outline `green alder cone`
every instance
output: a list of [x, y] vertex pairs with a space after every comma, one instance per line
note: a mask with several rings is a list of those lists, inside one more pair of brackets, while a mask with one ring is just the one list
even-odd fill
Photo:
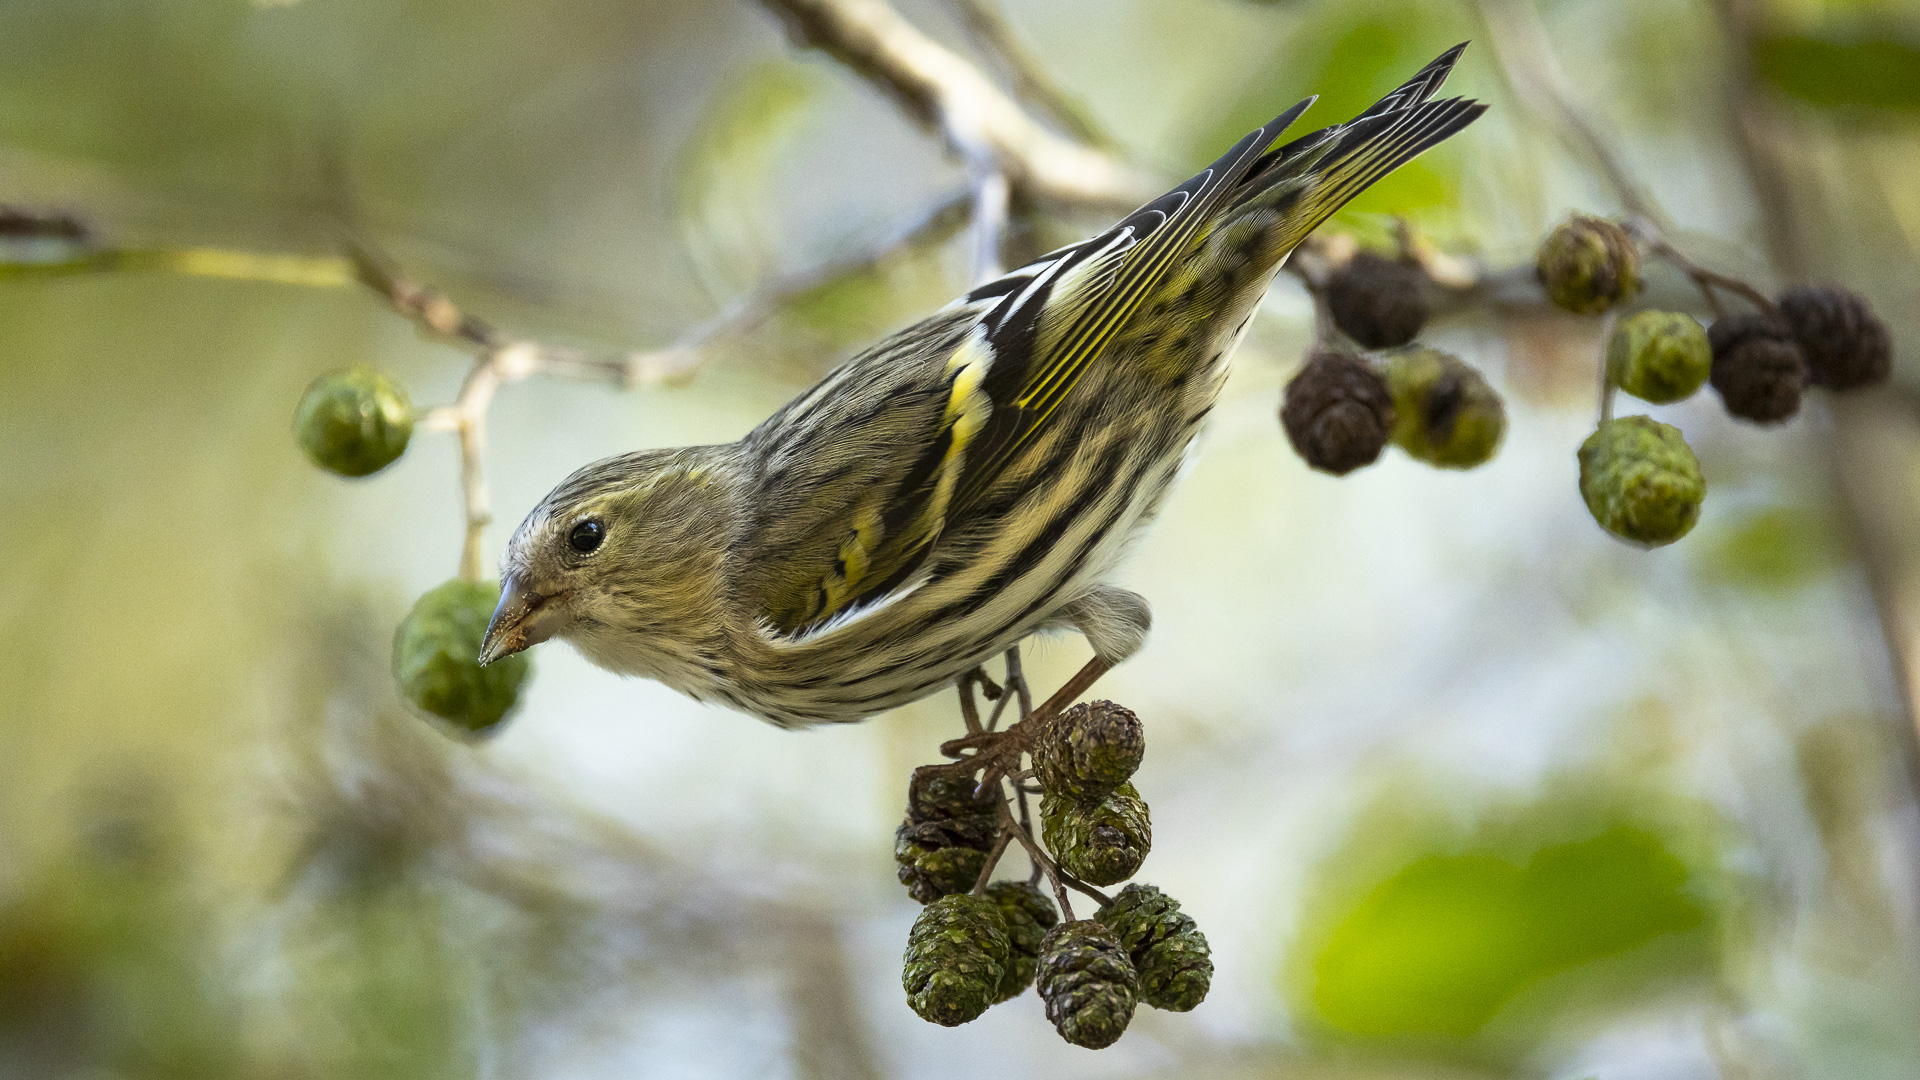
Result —
[[1095, 919], [1110, 928], [1126, 950], [1137, 972], [1139, 1001], [1168, 1011], [1189, 1011], [1202, 1002], [1209, 991], [1213, 971], [1209, 944], [1191, 917], [1182, 912], [1178, 902], [1152, 885], [1130, 884]]
[[997, 806], [976, 800], [976, 778], [925, 767], [915, 770], [909, 784], [906, 818], [897, 831], [895, 854], [898, 878], [914, 899], [924, 904], [949, 894], [971, 890], [983, 870], [987, 853], [997, 835]]
[[1608, 374], [1614, 384], [1627, 393], [1656, 405], [1681, 401], [1695, 392], [1707, 381], [1712, 365], [1712, 351], [1706, 330], [1696, 319], [1683, 313], [1648, 310], [1622, 319], [1614, 328], [1607, 347]]
[[1144, 758], [1144, 729], [1136, 713], [1105, 700], [1079, 704], [1060, 715], [1032, 753], [1041, 788], [1046, 792], [1080, 801], [1098, 800], [1129, 779]]
[[1475, 467], [1494, 457], [1507, 428], [1503, 401], [1479, 371], [1449, 353], [1419, 345], [1399, 350], [1387, 357], [1385, 375], [1394, 404], [1395, 423], [1391, 439], [1412, 457], [1437, 467], [1463, 469]]
[[1547, 237], [1538, 251], [1536, 271], [1549, 299], [1558, 306], [1575, 314], [1598, 315], [1638, 292], [1638, 253], [1630, 236], [1610, 221], [1576, 213]]
[[1131, 783], [1124, 783], [1097, 802], [1086, 802], [1045, 794], [1041, 807], [1043, 840], [1059, 865], [1072, 875], [1094, 885], [1116, 884], [1137, 872], [1151, 848], [1151, 828], [1148, 808]]
[[997, 998], [1003, 980], [1011, 946], [1001, 906], [984, 896], [959, 893], [940, 898], [922, 910], [910, 933], [904, 961], [902, 982], [911, 1008], [923, 1019], [946, 1027], [968, 1023], [983, 1013]]
[[1110, 929], [1096, 921], [1082, 920], [1060, 924], [1046, 934], [1041, 943], [1036, 987], [1045, 1004], [1047, 1017], [1067, 1042], [1090, 1049], [1102, 1049], [1115, 1043], [1125, 1031], [1135, 1011], [1136, 974], [1124, 947]]
[[1045, 935], [1059, 920], [1053, 903], [1036, 885], [1027, 882], [995, 881], [986, 888], [985, 895], [999, 906], [1008, 928], [1010, 943], [1009, 959], [994, 1004], [1019, 996], [1034, 980], [1041, 943]]
[[530, 669], [524, 653], [511, 655], [483, 668], [478, 661], [482, 638], [500, 593], [497, 584], [453, 579], [421, 595], [396, 631], [393, 648], [393, 675], [406, 699], [421, 710], [476, 733], [487, 731], [499, 723], [517, 704], [519, 690]]
[[1684, 537], [1697, 521], [1706, 490], [1697, 459], [1678, 429], [1641, 415], [1605, 421], [1580, 447], [1580, 490], [1595, 521], [1619, 538], [1649, 547], [1663, 546]]
[[907, 814], [909, 820], [916, 823], [934, 821], [948, 822], [990, 840], [997, 817], [997, 805], [991, 801], [983, 802], [977, 798], [977, 781], [972, 775], [935, 771], [934, 766], [915, 769], [910, 779]]
[[297, 441], [308, 458], [318, 467], [342, 476], [361, 477], [377, 472], [402, 456], [408, 446], [414, 423], [413, 410], [404, 389], [387, 377], [366, 367], [322, 375], [309, 385], [296, 408], [294, 424]]
[[908, 821], [897, 829], [895, 854], [898, 878], [915, 900], [926, 905], [946, 895], [970, 891], [984, 870], [987, 848], [971, 846], [953, 830], [938, 822], [915, 823]]

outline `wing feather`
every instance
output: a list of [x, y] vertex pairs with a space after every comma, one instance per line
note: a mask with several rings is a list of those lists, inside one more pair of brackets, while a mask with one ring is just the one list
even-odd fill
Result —
[[1249, 208], [1286, 205], [1272, 248], [1284, 252], [1360, 190], [1474, 119], [1484, 107], [1459, 99], [1431, 101], [1465, 46], [1444, 54], [1354, 120], [1273, 146], [1313, 98], [1249, 134], [1206, 170], [1087, 241], [1062, 248], [972, 290], [949, 308], [849, 362], [756, 431], [792, 492], [767, 490], [769, 522], [805, 503], [805, 522], [765, 529], [770, 558], [742, 563], [783, 566], [780, 576], [755, 585], [767, 597], [767, 630], [775, 646], [805, 645], [882, 610], [925, 584], [937, 542], [966, 522], [1027, 443], [1040, 433], [1144, 302], [1157, 294], [1215, 228]]

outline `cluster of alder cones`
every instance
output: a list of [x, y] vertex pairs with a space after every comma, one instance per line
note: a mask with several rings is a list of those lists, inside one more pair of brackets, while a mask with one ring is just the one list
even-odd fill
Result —
[[[981, 801], [973, 775], [944, 765], [917, 769], [909, 786], [907, 814], [895, 837], [899, 877], [913, 898], [926, 905], [910, 931], [902, 979], [911, 1008], [930, 1023], [961, 1025], [1034, 986], [1060, 1036], [1076, 1045], [1098, 1050], [1120, 1039], [1140, 1003], [1167, 1010], [1188, 1011], [1205, 999], [1213, 970], [1207, 940], [1176, 900], [1150, 885], [1130, 883], [1089, 919], [1065, 919], [1040, 883], [1044, 870], [1037, 860], [1033, 879], [991, 881], [989, 861], [1002, 847], [1003, 830], [1023, 829], [998, 791]], [[1052, 858], [1046, 873], [1089, 886], [1117, 884], [1137, 873], [1152, 844], [1147, 806], [1129, 780], [1145, 755], [1143, 727], [1135, 713], [1105, 700], [1075, 706], [1050, 723], [1034, 745], [1032, 778], [1040, 787], [1041, 839]]]
[[[1341, 336], [1371, 352], [1321, 344], [1286, 387], [1280, 419], [1295, 450], [1316, 469], [1340, 475], [1375, 461], [1389, 440], [1429, 464], [1463, 469], [1487, 461], [1496, 451], [1506, 423], [1500, 399], [1477, 371], [1449, 354], [1411, 343], [1428, 320], [1427, 276], [1413, 264], [1363, 252], [1328, 277], [1321, 300]], [[1606, 385], [1653, 404], [1677, 403], [1710, 382], [1730, 416], [1764, 426], [1791, 418], [1812, 386], [1840, 393], [1884, 381], [1892, 370], [1890, 331], [1858, 293], [1823, 284], [1791, 288], [1771, 300], [1742, 284], [1755, 309], [1720, 316], [1707, 328], [1688, 313], [1645, 309], [1617, 319], [1604, 350]], [[1679, 429], [1642, 415], [1614, 418], [1608, 415], [1579, 449], [1580, 491], [1594, 519], [1617, 538], [1653, 548], [1682, 538], [1696, 523], [1707, 491], [1698, 461]], [[1537, 252], [1536, 271], [1550, 301], [1571, 313], [1595, 317], [1613, 311], [1639, 293], [1641, 254], [1633, 234], [1615, 222], [1577, 214], [1550, 234]]]

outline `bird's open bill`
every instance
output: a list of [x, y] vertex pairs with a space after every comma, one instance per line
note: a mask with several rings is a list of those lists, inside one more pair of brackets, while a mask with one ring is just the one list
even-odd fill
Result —
[[485, 665], [551, 638], [568, 620], [564, 594], [533, 596], [518, 577], [510, 575], [504, 581], [501, 595], [483, 640], [478, 662]]

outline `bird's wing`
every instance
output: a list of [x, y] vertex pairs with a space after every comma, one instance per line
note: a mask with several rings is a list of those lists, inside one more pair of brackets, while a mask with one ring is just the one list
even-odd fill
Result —
[[1068, 394], [1100, 359], [1137, 310], [1223, 221], [1269, 202], [1289, 201], [1276, 247], [1281, 252], [1377, 178], [1471, 122], [1484, 107], [1465, 101], [1429, 102], [1464, 47], [1454, 47], [1360, 116], [1277, 147], [1278, 138], [1312, 102], [1310, 98], [1248, 135], [1210, 167], [1093, 238], [1058, 250], [971, 291], [947, 309], [853, 359], [750, 435], [756, 460], [768, 462], [760, 488], [758, 557], [738, 560], [745, 567], [779, 567], [751, 583], [775, 642], [808, 642], [883, 609], [924, 582], [936, 543], [978, 515], [1021, 448], [1043, 432]]
[[[964, 521], [1022, 446], [1036, 435], [1130, 316], [1206, 230], [1234, 187], [1310, 100], [1248, 135], [1215, 164], [1095, 237], [1064, 247], [971, 291], [947, 309], [848, 362], [749, 436], [762, 458], [777, 460], [763, 491], [761, 543], [790, 570], [755, 585], [775, 640], [806, 641], [879, 607], [916, 585], [936, 540]], [[794, 490], [808, 490], [819, 503], [807, 510], [791, 501]], [[803, 535], [778, 518], [805, 522]]]

